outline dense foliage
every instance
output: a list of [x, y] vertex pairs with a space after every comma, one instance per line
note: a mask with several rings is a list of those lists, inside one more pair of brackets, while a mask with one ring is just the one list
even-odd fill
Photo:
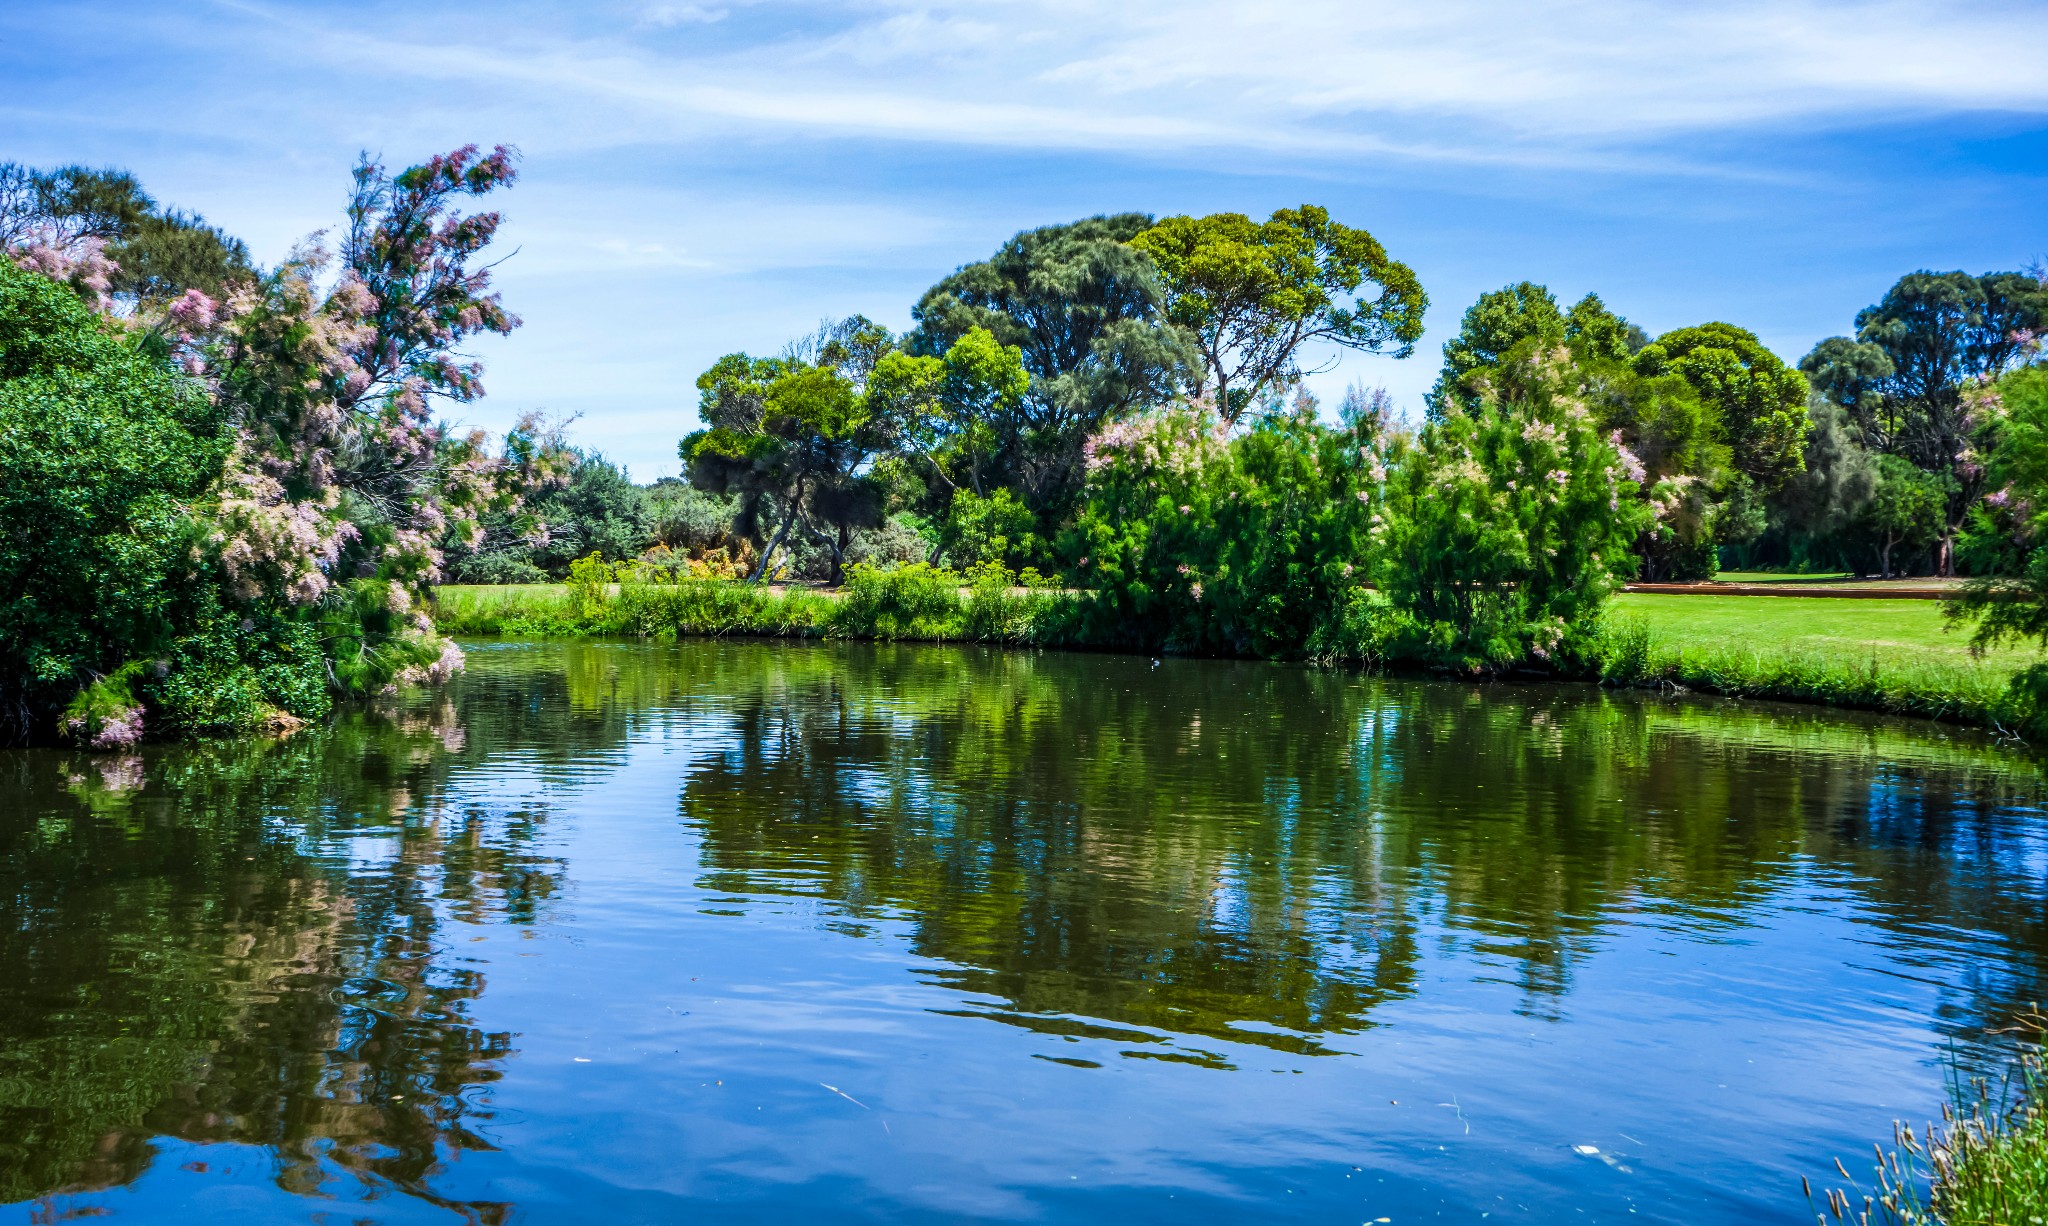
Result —
[[524, 425], [493, 455], [481, 433], [458, 438], [433, 420], [433, 402], [480, 396], [480, 368], [457, 351], [465, 337], [516, 327], [473, 259], [489, 245], [499, 218], [456, 207], [513, 180], [512, 153], [465, 148], [393, 175], [367, 158], [356, 169], [339, 261], [310, 241], [273, 269], [252, 268], [243, 247], [192, 218], [162, 212], [125, 174], [0, 168], [0, 410], [6, 416], [0, 522], [6, 692], [0, 734], [15, 740], [59, 734], [104, 749], [145, 736], [283, 726], [326, 712], [333, 693], [364, 693], [449, 676], [462, 660], [423, 610], [448, 546], [478, 544], [486, 516], [515, 511], [523, 494], [559, 482], [566, 466], [558, 444]]
[[[269, 269], [204, 219], [164, 208], [121, 171], [0, 167], [0, 399], [6, 736], [63, 734], [94, 744], [316, 716], [331, 698], [448, 676], [462, 660], [428, 614], [435, 584], [567, 581], [582, 625], [623, 585], [670, 612], [633, 624], [682, 626], [731, 600], [704, 583], [800, 578], [849, 587], [851, 611], [805, 622], [893, 634], [928, 630], [1173, 650], [1415, 663], [1460, 671], [1593, 667], [1621, 642], [1599, 626], [1604, 598], [1628, 578], [1704, 578], [1723, 566], [1835, 566], [1882, 574], [1961, 569], [1984, 576], [1958, 610], [1986, 642], [2038, 637], [2040, 487], [2037, 338], [2048, 318], [2041, 273], [1914, 273], [1792, 368], [1743, 327], [1716, 321], [1649, 335], [1590, 293], [1568, 308], [1530, 281], [1479, 296], [1450, 341], [1420, 429], [1394, 419], [1386, 395], [1355, 387], [1332, 420], [1301, 387], [1307, 345], [1409, 356], [1428, 300], [1413, 272], [1370, 235], [1309, 204], [1269, 217], [1108, 215], [1028, 230], [930, 288], [903, 336], [856, 314], [766, 356], [727, 354], [697, 379], [699, 428], [680, 441], [686, 476], [644, 487], [540, 418], [525, 418], [498, 443], [443, 426], [434, 406], [483, 394], [466, 339], [515, 329], [481, 261], [500, 219], [466, 205], [513, 182], [514, 154], [467, 147], [394, 174], [367, 157], [357, 167], [338, 250], [310, 241]], [[1026, 632], [995, 593], [1020, 584], [1048, 622]]]

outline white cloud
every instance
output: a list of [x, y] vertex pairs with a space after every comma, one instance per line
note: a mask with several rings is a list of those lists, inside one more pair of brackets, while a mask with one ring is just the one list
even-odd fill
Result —
[[[877, 0], [832, 6], [768, 2], [732, 9], [662, 4], [552, 27], [545, 19], [456, 24], [437, 14], [433, 36], [394, 20], [325, 28], [299, 10], [243, 9], [298, 32], [294, 45], [340, 66], [464, 84], [462, 106], [511, 112], [585, 147], [698, 136], [718, 127], [802, 134], [845, 133], [974, 146], [1199, 151], [1238, 149], [1318, 161], [1379, 155], [1472, 162], [1588, 165], [1635, 144], [1721, 129], [1778, 123], [1829, 123], [1974, 110], [2048, 111], [2040, 48], [2048, 45], [2048, 6], [1863, 0], [1737, 0], [1716, 5], [1677, 5], [1658, 0], [1434, 0], [1430, 4], [1318, 0], [1123, 0], [1113, 5], [1064, 0]], [[467, 32], [454, 43], [438, 33], [452, 25]], [[700, 26], [716, 17], [721, 32], [713, 39]]]
[[643, 25], [658, 28], [666, 28], [689, 24], [710, 24], [724, 20], [729, 14], [729, 9], [713, 8], [695, 4], [661, 4], [649, 6], [641, 12], [640, 19]]

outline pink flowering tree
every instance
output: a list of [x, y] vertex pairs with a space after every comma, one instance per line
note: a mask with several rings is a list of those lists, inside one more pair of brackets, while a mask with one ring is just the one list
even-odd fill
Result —
[[338, 257], [316, 234], [276, 267], [204, 290], [109, 293], [115, 268], [96, 234], [38, 225], [11, 226], [0, 243], [10, 264], [69, 286], [100, 313], [102, 330], [127, 336], [128, 350], [174, 370], [212, 402], [228, 431], [224, 462], [205, 493], [176, 503], [177, 528], [195, 571], [182, 582], [199, 597], [148, 648], [150, 658], [103, 672], [138, 701], [70, 731], [81, 743], [135, 739], [147, 719], [168, 731], [242, 728], [266, 711], [307, 716], [325, 708], [327, 691], [364, 692], [444, 679], [461, 666], [461, 653], [437, 633], [423, 601], [450, 542], [476, 543], [485, 513], [512, 524], [526, 494], [564, 480], [573, 461], [557, 430], [527, 420], [496, 449], [481, 432], [453, 433], [437, 419], [437, 408], [479, 398], [482, 370], [462, 347], [479, 333], [508, 333], [519, 321], [505, 310], [482, 257], [498, 230], [500, 215], [468, 206], [515, 179], [513, 151], [469, 146], [394, 174], [367, 157], [357, 166]]
[[224, 487], [213, 542], [230, 589], [239, 600], [271, 599], [317, 611], [326, 629], [337, 688], [359, 690], [443, 676], [459, 667], [460, 653], [440, 639], [423, 607], [426, 588], [440, 578], [444, 543], [476, 544], [485, 512], [514, 507], [526, 492], [566, 476], [567, 450], [525, 422], [496, 454], [480, 431], [453, 436], [434, 417], [437, 404], [470, 402], [483, 394], [481, 365], [461, 351], [479, 333], [507, 334], [519, 324], [491, 286], [490, 268], [477, 262], [501, 224], [498, 212], [465, 210], [464, 203], [508, 185], [517, 177], [511, 149], [466, 147], [394, 174], [367, 156], [357, 165], [338, 261], [316, 235], [266, 275], [217, 304], [190, 294], [167, 311], [172, 349], [209, 384], [241, 423], [241, 447]]
[[1388, 426], [1379, 414], [1353, 415], [1336, 428], [1319, 421], [1313, 399], [1299, 394], [1287, 411], [1262, 415], [1250, 430], [1235, 432], [1203, 401], [1112, 422], [1087, 441], [1088, 496], [1077, 523], [1061, 543], [1075, 583], [1096, 591], [1086, 615], [1097, 619], [1096, 632], [1142, 647], [1299, 657], [1330, 638], [1361, 590], [1368, 572], [1370, 526], [1382, 499]]
[[1611, 431], [1604, 431], [1579, 393], [1581, 385], [1567, 355], [1535, 352], [1500, 370], [1500, 377], [1479, 389], [1479, 411], [1449, 414], [1425, 427], [1413, 445], [1390, 459], [1386, 509], [1371, 530], [1376, 584], [1392, 608], [1384, 638], [1391, 653], [1437, 666], [1480, 672], [1553, 657], [1584, 642], [1604, 602], [1636, 568], [1630, 549], [1650, 514], [1638, 490], [1643, 468]]

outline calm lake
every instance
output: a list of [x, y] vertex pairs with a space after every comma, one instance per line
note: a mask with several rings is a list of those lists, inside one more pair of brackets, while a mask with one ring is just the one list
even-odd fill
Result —
[[162, 1222], [1306, 1221], [1811, 1223], [1799, 1177], [1830, 1183], [1837, 1155], [1862, 1174], [1895, 1120], [1935, 1114], [1954, 1069], [1996, 1057], [1988, 1035], [2048, 987], [2048, 839], [2036, 766], [1972, 733], [1823, 712], [1553, 687], [1471, 687], [1236, 663], [942, 648], [706, 643], [476, 644], [459, 683], [279, 740], [148, 748], [132, 757], [6, 750], [0, 767], [0, 1224], [96, 1217]]

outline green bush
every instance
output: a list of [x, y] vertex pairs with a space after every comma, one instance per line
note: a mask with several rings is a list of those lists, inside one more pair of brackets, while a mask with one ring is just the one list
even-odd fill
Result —
[[1573, 640], [1593, 632], [1601, 606], [1635, 568], [1630, 546], [1649, 518], [1617, 448], [1600, 433], [1590, 412], [1569, 393], [1568, 368], [1561, 360], [1534, 360], [1502, 373], [1471, 410], [1452, 412], [1425, 428], [1414, 446], [1389, 457], [1387, 507], [1373, 534], [1374, 572], [1393, 609], [1388, 649], [1399, 656], [1459, 671], [1494, 670], [1573, 651]]
[[1095, 599], [1081, 614], [1090, 641], [1140, 648], [1284, 657], [1296, 656], [1348, 607], [1365, 582], [1369, 527], [1380, 495], [1376, 429], [1370, 421], [1335, 429], [1302, 412], [1264, 420], [1244, 434], [1232, 435], [1207, 414], [1185, 407], [1119, 422], [1090, 442], [1087, 502], [1062, 547], [1078, 583], [1093, 590]]
[[960, 594], [960, 576], [953, 571], [920, 563], [884, 568], [857, 563], [847, 569], [843, 593], [824, 623], [827, 633], [839, 637], [882, 639], [946, 639], [963, 637], [965, 609]]
[[191, 511], [222, 473], [233, 439], [228, 420], [195, 383], [125, 345], [71, 290], [0, 259], [0, 737], [16, 740], [58, 732], [57, 716], [81, 690], [137, 661], [157, 657], [175, 640], [221, 615], [193, 574], [193, 553], [202, 533]]

